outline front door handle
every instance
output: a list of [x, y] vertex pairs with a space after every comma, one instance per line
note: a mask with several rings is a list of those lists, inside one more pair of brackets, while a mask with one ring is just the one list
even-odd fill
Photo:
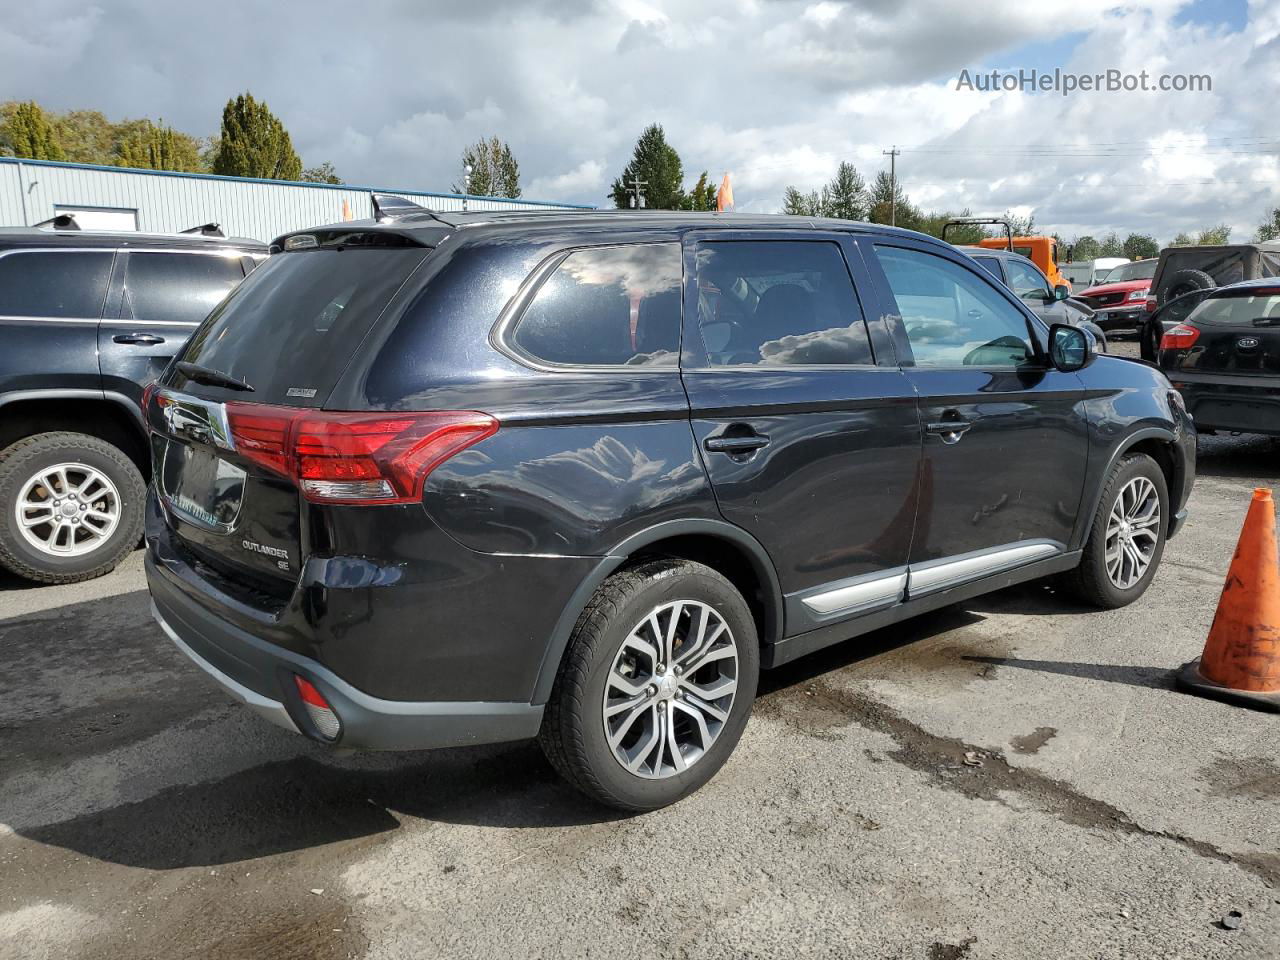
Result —
[[764, 447], [769, 443], [769, 437], [765, 435], [754, 433], [743, 435], [722, 435], [707, 437], [704, 441], [704, 448], [710, 452], [720, 452], [736, 455], [746, 454]]
[[957, 415], [956, 419], [949, 419], [928, 423], [926, 429], [929, 434], [939, 436], [944, 443], [951, 444], [957, 443], [972, 426], [971, 422], [961, 419]]
[[134, 333], [130, 334], [121, 334], [113, 337], [113, 342], [121, 344], [144, 345], [148, 346], [161, 344], [165, 342], [164, 338], [159, 336], [143, 333]]

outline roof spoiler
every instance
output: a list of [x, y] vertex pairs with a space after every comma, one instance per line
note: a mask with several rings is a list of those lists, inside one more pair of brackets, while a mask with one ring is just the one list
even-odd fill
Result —
[[73, 214], [58, 214], [51, 218], [35, 224], [34, 228], [42, 228], [56, 230], [73, 230], [78, 231], [82, 229]]
[[194, 226], [179, 232], [183, 235], [197, 235], [218, 238], [225, 238], [225, 234], [222, 230], [220, 224], [215, 222], [211, 222], [205, 224]]
[[424, 216], [439, 220], [434, 210], [395, 195], [370, 193], [374, 220], [378, 222], [392, 221], [414, 215]]

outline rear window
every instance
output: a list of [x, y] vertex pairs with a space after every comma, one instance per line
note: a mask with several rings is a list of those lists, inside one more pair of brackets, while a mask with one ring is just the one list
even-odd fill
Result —
[[[273, 255], [216, 308], [191, 339], [181, 359], [231, 375], [256, 388], [242, 400], [321, 406], [363, 339], [398, 290], [431, 250], [420, 246], [385, 247], [333, 244]], [[219, 389], [190, 386], [194, 392]]]
[[1238, 294], [1212, 296], [1205, 300], [1188, 316], [1187, 320], [1205, 324], [1239, 326], [1280, 327], [1280, 288], [1267, 288], [1252, 295]]
[[554, 365], [594, 366], [609, 365], [676, 366], [679, 358], [682, 269], [680, 247], [677, 243], [628, 245], [578, 250], [568, 255], [542, 284], [515, 328], [511, 343], [532, 358]]
[[133, 319], [177, 323], [199, 323], [245, 276], [239, 255], [229, 256], [190, 253], [133, 251], [129, 255], [126, 277], [126, 300]]
[[76, 318], [99, 319], [106, 292], [114, 253], [109, 251], [16, 251], [0, 257], [0, 315], [25, 317]]

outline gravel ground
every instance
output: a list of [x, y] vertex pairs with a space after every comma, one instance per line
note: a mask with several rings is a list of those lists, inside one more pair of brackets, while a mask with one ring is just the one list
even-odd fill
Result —
[[[1170, 670], [1199, 653], [1252, 487], [1280, 474], [1280, 449], [1259, 438], [1204, 438], [1190, 524], [1170, 545], [1152, 590], [1135, 606], [1106, 614], [1082, 611], [1037, 585], [1008, 590], [849, 643], [769, 674], [739, 751], [709, 787], [670, 810], [623, 819], [586, 803], [557, 781], [531, 743], [414, 755], [332, 756], [229, 703], [151, 625], [138, 554], [107, 579], [50, 589], [0, 581], [0, 958], [180, 958], [641, 957], [1076, 958], [1280, 958], [1280, 718], [1175, 693]], [[1240, 930], [1219, 924], [1231, 909], [1243, 913]]]

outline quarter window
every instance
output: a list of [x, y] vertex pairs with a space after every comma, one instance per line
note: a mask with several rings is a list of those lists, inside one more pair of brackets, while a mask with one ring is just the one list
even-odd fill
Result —
[[887, 278], [917, 366], [926, 367], [1016, 367], [1036, 357], [1024, 316], [976, 273], [942, 257], [910, 249], [877, 245], [878, 258]]
[[126, 279], [126, 295], [133, 319], [182, 323], [199, 323], [245, 277], [239, 256], [227, 257], [216, 255], [133, 251], [129, 256]]
[[657, 243], [583, 249], [570, 253], [541, 285], [519, 321], [512, 336], [512, 343], [531, 357], [550, 364], [581, 366], [620, 365], [675, 367], [678, 363], [680, 347], [681, 287], [682, 269], [679, 243]]
[[34, 317], [99, 319], [107, 288], [113, 255], [112, 251], [20, 251], [0, 257], [0, 315]]
[[874, 362], [868, 334], [840, 247], [829, 241], [731, 241], [699, 243], [697, 251], [698, 320], [709, 364], [715, 366], [836, 365], [868, 365]]

